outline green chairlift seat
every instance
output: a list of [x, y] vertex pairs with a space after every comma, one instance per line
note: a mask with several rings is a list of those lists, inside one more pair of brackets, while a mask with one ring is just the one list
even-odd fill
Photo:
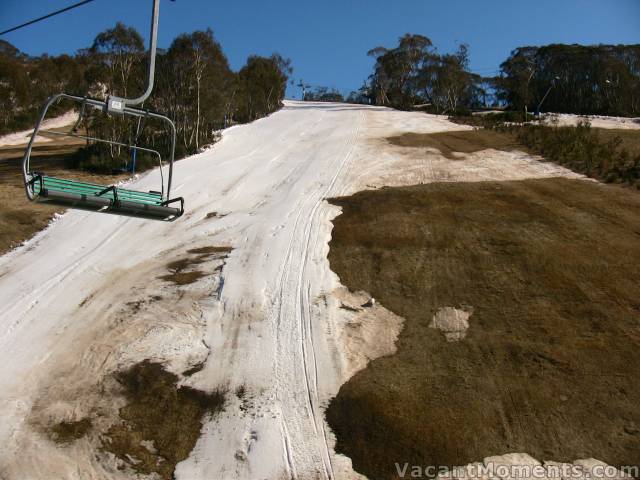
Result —
[[94, 211], [170, 221], [180, 217], [184, 211], [184, 202], [181, 197], [164, 202], [161, 192], [152, 191], [146, 192], [136, 191], [113, 186], [106, 187], [102, 185], [52, 177], [39, 173], [33, 173], [29, 183], [38, 202], [50, 203], [82, 209]]

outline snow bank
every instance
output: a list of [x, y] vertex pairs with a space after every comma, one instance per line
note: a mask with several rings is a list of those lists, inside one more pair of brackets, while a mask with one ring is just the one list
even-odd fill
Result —
[[[57, 117], [48, 119], [43, 122], [42, 129], [51, 129], [60, 128], [73, 125], [77, 119], [78, 115], [75, 111], [70, 111]], [[11, 146], [27, 144], [33, 132], [33, 128], [30, 129], [1, 136], [0, 137], [0, 146]], [[36, 138], [36, 143], [52, 142], [51, 138], [44, 137], [40, 135]]]
[[549, 124], [556, 124], [559, 126], [575, 126], [582, 121], [588, 121], [593, 127], [607, 129], [626, 129], [635, 130], [640, 129], [640, 118], [617, 117], [601, 116], [582, 116], [571, 114], [544, 114], [544, 123]]

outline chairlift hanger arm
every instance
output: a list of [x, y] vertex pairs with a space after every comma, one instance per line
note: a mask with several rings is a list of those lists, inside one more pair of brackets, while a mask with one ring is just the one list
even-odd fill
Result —
[[160, 0], [153, 0], [152, 9], [152, 16], [150, 32], [150, 49], [149, 68], [147, 86], [145, 92], [139, 97], [130, 99], [109, 95], [106, 100], [106, 109], [108, 112], [121, 113], [126, 106], [138, 105], [144, 102], [151, 94], [153, 89], [155, 77], [155, 71], [157, 44], [157, 38], [159, 18], [159, 12]]

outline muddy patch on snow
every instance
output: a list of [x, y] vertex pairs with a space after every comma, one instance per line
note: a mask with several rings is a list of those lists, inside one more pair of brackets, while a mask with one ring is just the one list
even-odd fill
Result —
[[88, 418], [84, 418], [76, 421], [63, 421], [51, 426], [49, 432], [51, 439], [60, 444], [67, 444], [83, 437], [88, 433], [92, 426], [92, 421]]
[[187, 250], [188, 256], [171, 262], [166, 266], [170, 273], [160, 277], [161, 279], [172, 283], [179, 286], [189, 285], [197, 281], [208, 274], [208, 273], [195, 267], [200, 265], [213, 258], [221, 260], [225, 260], [233, 248], [227, 247], [208, 246]]
[[[218, 319], [222, 311], [219, 294], [223, 279], [223, 269], [230, 248], [218, 246], [182, 247], [163, 252], [157, 257], [105, 276], [102, 286], [98, 285], [75, 310], [73, 320], [84, 325], [70, 336], [61, 330], [58, 342], [36, 371], [31, 372], [27, 383], [34, 391], [32, 403], [23, 403], [25, 422], [14, 433], [2, 459], [0, 477], [10, 479], [33, 478], [128, 478], [137, 473], [154, 473], [161, 478], [171, 478], [176, 464], [188, 456], [200, 434], [202, 422], [220, 412], [224, 401], [224, 388], [203, 391], [197, 387], [198, 375], [213, 352], [205, 341], [208, 326]], [[204, 274], [188, 284], [162, 279], [168, 270], [172, 273], [188, 272], [197, 269]]]
[[119, 420], [103, 435], [103, 449], [112, 453], [134, 471], [141, 474], [156, 474], [163, 480], [172, 480], [175, 466], [189, 455], [199, 437], [205, 415], [214, 415], [223, 409], [225, 401], [224, 391], [205, 392], [186, 386], [178, 386], [179, 377], [165, 369], [161, 364], [148, 361], [144, 361], [116, 374], [115, 378], [120, 385], [127, 403], [119, 411]]
[[216, 219], [223, 218], [228, 215], [226, 214], [228, 213], [223, 213], [215, 211], [211, 211], [213, 212], [208, 212], [205, 217], [205, 219]]

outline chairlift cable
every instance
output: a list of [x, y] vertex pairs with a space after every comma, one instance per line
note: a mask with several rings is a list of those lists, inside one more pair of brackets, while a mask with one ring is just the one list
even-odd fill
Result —
[[71, 10], [92, 2], [96, 0], [84, 0], [77, 3], [56, 11], [50, 13], [17, 26], [11, 28], [0, 32], [0, 36], [20, 29], [33, 24], [52, 17]]

